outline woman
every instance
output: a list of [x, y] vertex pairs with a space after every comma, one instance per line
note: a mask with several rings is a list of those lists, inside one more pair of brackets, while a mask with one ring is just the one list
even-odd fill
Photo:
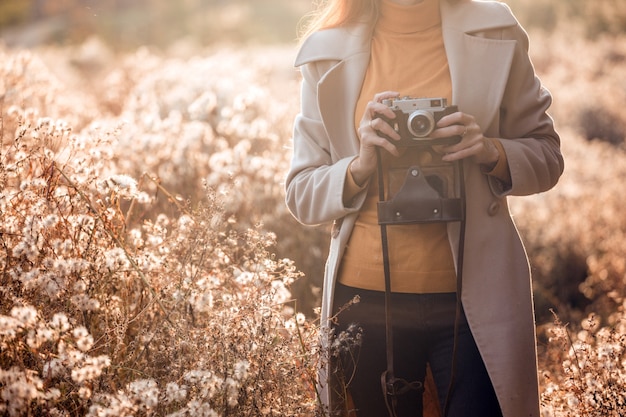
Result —
[[[380, 228], [376, 217], [378, 151], [381, 155], [384, 183], [413, 160], [439, 167], [463, 161], [466, 196], [462, 263], [460, 257], [461, 222], [391, 226], [388, 237], [391, 286], [395, 374], [418, 387], [423, 383], [428, 365], [432, 371], [440, 404], [447, 416], [539, 416], [534, 316], [529, 268], [526, 254], [508, 210], [507, 195], [520, 196], [543, 192], [555, 186], [563, 170], [560, 139], [547, 112], [552, 98], [538, 80], [528, 56], [528, 37], [506, 5], [498, 2], [451, 0], [328, 0], [311, 25], [295, 62], [302, 74], [301, 110], [295, 121], [292, 165], [286, 179], [286, 202], [294, 217], [304, 224], [334, 223], [325, 273], [322, 306], [322, 324], [326, 324], [347, 301], [359, 294], [361, 301], [338, 316], [338, 331], [355, 321], [364, 329], [358, 364], [335, 379], [331, 368], [321, 368], [320, 381], [324, 402], [330, 402], [333, 379], [345, 380], [358, 417], [387, 415], [389, 410], [379, 379], [386, 366], [385, 319], [385, 285]], [[392, 126], [395, 115], [388, 103], [402, 96], [444, 98], [459, 109], [439, 120], [431, 138], [460, 137], [459, 143], [437, 146], [424, 157], [422, 152], [396, 145], [401, 137]], [[399, 416], [421, 416], [422, 396], [419, 389], [398, 397], [391, 410]], [[460, 315], [456, 314], [457, 299], [463, 305]], [[456, 276], [462, 276], [462, 285], [457, 286]]]

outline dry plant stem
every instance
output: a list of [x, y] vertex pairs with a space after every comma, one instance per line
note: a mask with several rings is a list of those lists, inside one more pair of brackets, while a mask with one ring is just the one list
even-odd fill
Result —
[[[169, 313], [161, 301], [157, 294], [148, 281], [145, 275], [128, 252], [124, 244], [108, 229], [104, 227], [104, 229], [109, 236], [124, 253], [128, 261], [141, 279], [143, 283], [152, 295], [154, 300], [165, 315], [165, 320], [173, 327], [178, 327], [169, 319]], [[99, 214], [89, 199], [66, 174], [54, 163], [55, 168], [76, 191], [81, 196], [98, 219], [98, 220], [102, 220]]]
[[[320, 393], [317, 384], [317, 378], [312, 372], [311, 368], [306, 367], [305, 369], [307, 378], [314, 389], [316, 398], [319, 404], [322, 404], [321, 394]], [[305, 362], [308, 362], [309, 355], [306, 348], [307, 345], [304, 340], [301, 327], [297, 320], [295, 320], [295, 324], [297, 332], [299, 343]], [[321, 410], [323, 417], [327, 416], [325, 410]]]
[[157, 179], [151, 176], [146, 173], [144, 173], [142, 177], [147, 178], [154, 183], [159, 190], [168, 197], [169, 200], [176, 205], [179, 210], [183, 213], [187, 215], [192, 215], [177, 201], [176, 197], [171, 194], [168, 190], [163, 187]]
[[567, 324], [563, 324], [563, 323], [552, 308], [550, 311], [553, 315], [555, 319], [556, 326], [560, 326], [563, 328], [568, 340], [569, 346], [572, 350], [577, 369], [577, 373], [581, 383], [583, 383], [583, 377], [581, 373], [581, 366], [575, 346], [570, 333], [567, 328]]

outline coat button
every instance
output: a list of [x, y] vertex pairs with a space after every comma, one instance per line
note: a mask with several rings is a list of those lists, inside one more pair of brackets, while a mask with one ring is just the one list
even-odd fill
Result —
[[498, 201], [495, 201], [491, 203], [488, 208], [488, 214], [491, 216], [495, 216], [499, 210], [501, 205]]

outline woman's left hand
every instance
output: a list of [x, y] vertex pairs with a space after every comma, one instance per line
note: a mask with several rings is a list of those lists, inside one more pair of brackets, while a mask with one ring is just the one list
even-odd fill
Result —
[[476, 122], [473, 116], [462, 112], [456, 112], [440, 119], [437, 124], [437, 128], [431, 135], [432, 138], [441, 138], [453, 136], [461, 136], [461, 141], [456, 144], [444, 146], [436, 146], [435, 149], [439, 152], [443, 154], [442, 160], [450, 162], [471, 157], [476, 163], [492, 168], [497, 162], [499, 158], [499, 152], [491, 139], [484, 136], [481, 128]]

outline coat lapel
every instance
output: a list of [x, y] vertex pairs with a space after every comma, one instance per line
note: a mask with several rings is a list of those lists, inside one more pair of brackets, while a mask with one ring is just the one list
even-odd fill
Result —
[[[441, 1], [444, 43], [449, 64], [453, 90], [453, 101], [461, 111], [471, 114], [485, 131], [493, 124], [506, 85], [515, 47], [515, 41], [488, 38], [487, 34], [489, 30], [515, 25], [516, 21], [512, 18], [503, 20], [499, 9], [483, 7], [480, 13], [472, 13], [472, 3], [463, 3], [452, 6], [446, 1]], [[490, 12], [498, 13], [498, 18], [494, 18]]]
[[[361, 84], [365, 74], [369, 58], [369, 51], [351, 57], [340, 62], [330, 71], [326, 75], [319, 86], [318, 97], [322, 119], [330, 137], [343, 138], [339, 140], [331, 141], [331, 153], [338, 159], [358, 154], [360, 144], [354, 128], [355, 106], [360, 93]], [[343, 94], [338, 94], [339, 90]]]
[[331, 150], [334, 160], [355, 155], [359, 149], [359, 141], [353, 126], [355, 106], [359, 96], [362, 82], [369, 62], [370, 52], [371, 26], [363, 24], [347, 27], [323, 30], [306, 40], [296, 58], [295, 66], [299, 66], [311, 62], [317, 62], [323, 75], [318, 84], [318, 106], [323, 123], [329, 137], [342, 139], [331, 141]]

